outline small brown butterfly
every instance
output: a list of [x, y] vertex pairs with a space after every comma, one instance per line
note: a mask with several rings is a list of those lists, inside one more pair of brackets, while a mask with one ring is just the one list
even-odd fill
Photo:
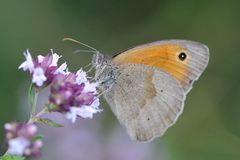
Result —
[[102, 85], [106, 90], [104, 97], [119, 121], [126, 129], [132, 140], [145, 141], [149, 141], [156, 137], [163, 135], [166, 130], [175, 123], [177, 119], [183, 110], [185, 97], [192, 87], [193, 83], [197, 80], [207, 66], [209, 59], [209, 50], [207, 46], [197, 42], [182, 40], [164, 40], [138, 46], [121, 53], [110, 59], [100, 53], [97, 53], [93, 56], [92, 63], [96, 70], [95, 78], [100, 81]]
[[167, 129], [174, 124], [183, 111], [185, 98], [187, 94], [191, 89], [193, 84], [199, 77], [205, 69], [209, 60], [209, 50], [207, 46], [198, 42], [186, 40], [164, 40], [138, 46], [116, 55], [112, 58], [108, 58], [96, 50], [96, 52], [93, 56], [92, 60], [92, 64], [96, 71], [95, 74], [95, 78], [101, 85], [106, 100], [119, 121], [127, 130], [128, 133], [133, 140], [142, 141], [149, 141], [164, 134]]

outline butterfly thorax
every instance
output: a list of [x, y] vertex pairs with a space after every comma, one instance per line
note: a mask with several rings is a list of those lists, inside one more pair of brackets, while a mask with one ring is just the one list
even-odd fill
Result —
[[104, 90], [108, 89], [115, 83], [117, 78], [119, 74], [116, 66], [112, 63], [112, 59], [98, 52], [94, 54], [92, 58], [92, 65], [95, 69], [95, 74], [94, 78], [100, 85], [103, 89]]

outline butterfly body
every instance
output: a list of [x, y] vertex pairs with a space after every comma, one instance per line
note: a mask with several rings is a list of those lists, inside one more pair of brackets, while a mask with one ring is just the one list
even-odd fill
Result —
[[121, 53], [112, 58], [108, 58], [101, 53], [97, 53], [93, 56], [92, 63], [96, 70], [95, 79], [100, 82], [101, 86], [105, 90], [104, 97], [121, 124], [126, 128], [128, 133], [133, 140], [144, 141], [149, 141], [164, 134], [167, 129], [174, 124], [183, 110], [184, 101], [187, 94], [192, 87], [193, 82], [197, 79], [206, 67], [208, 62], [209, 57], [208, 48], [204, 45], [197, 42], [182, 40], [168, 40], [164, 41], [160, 41], [138, 46]]

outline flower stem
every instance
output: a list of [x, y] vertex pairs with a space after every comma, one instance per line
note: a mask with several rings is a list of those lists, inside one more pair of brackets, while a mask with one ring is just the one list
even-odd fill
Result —
[[33, 115], [31, 115], [31, 117], [28, 122], [29, 123], [33, 123], [37, 121], [37, 118], [40, 118], [43, 114], [47, 112], [47, 108], [44, 107], [41, 111]]
[[31, 109], [30, 118], [28, 122], [28, 123], [32, 123], [36, 121], [35, 120], [36, 117], [42, 115], [40, 114], [44, 114], [42, 112], [46, 110], [44, 109], [38, 113], [36, 113], [37, 101], [38, 101], [39, 91], [38, 89], [34, 87], [31, 92], [33, 92], [33, 94], [29, 95], [32, 97], [30, 102], [31, 106]]
[[37, 104], [37, 102], [39, 93], [35, 88], [35, 92], [32, 106], [31, 107], [32, 111], [31, 109], [31, 114], [34, 115], [35, 115]]
[[47, 110], [48, 109], [44, 108], [33, 117], [37, 118], [41, 117], [44, 113], [46, 113]]

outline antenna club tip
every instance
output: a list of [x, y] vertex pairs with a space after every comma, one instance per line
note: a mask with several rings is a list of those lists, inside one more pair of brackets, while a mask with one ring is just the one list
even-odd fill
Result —
[[91, 49], [96, 52], [98, 52], [96, 49], [86, 44], [76, 40], [72, 38], [65, 37], [61, 40], [66, 41], [71, 41], [84, 46]]
[[63, 40], [61, 41], [65, 41], [70, 40], [71, 42], [72, 38], [65, 37], [61, 39]]

